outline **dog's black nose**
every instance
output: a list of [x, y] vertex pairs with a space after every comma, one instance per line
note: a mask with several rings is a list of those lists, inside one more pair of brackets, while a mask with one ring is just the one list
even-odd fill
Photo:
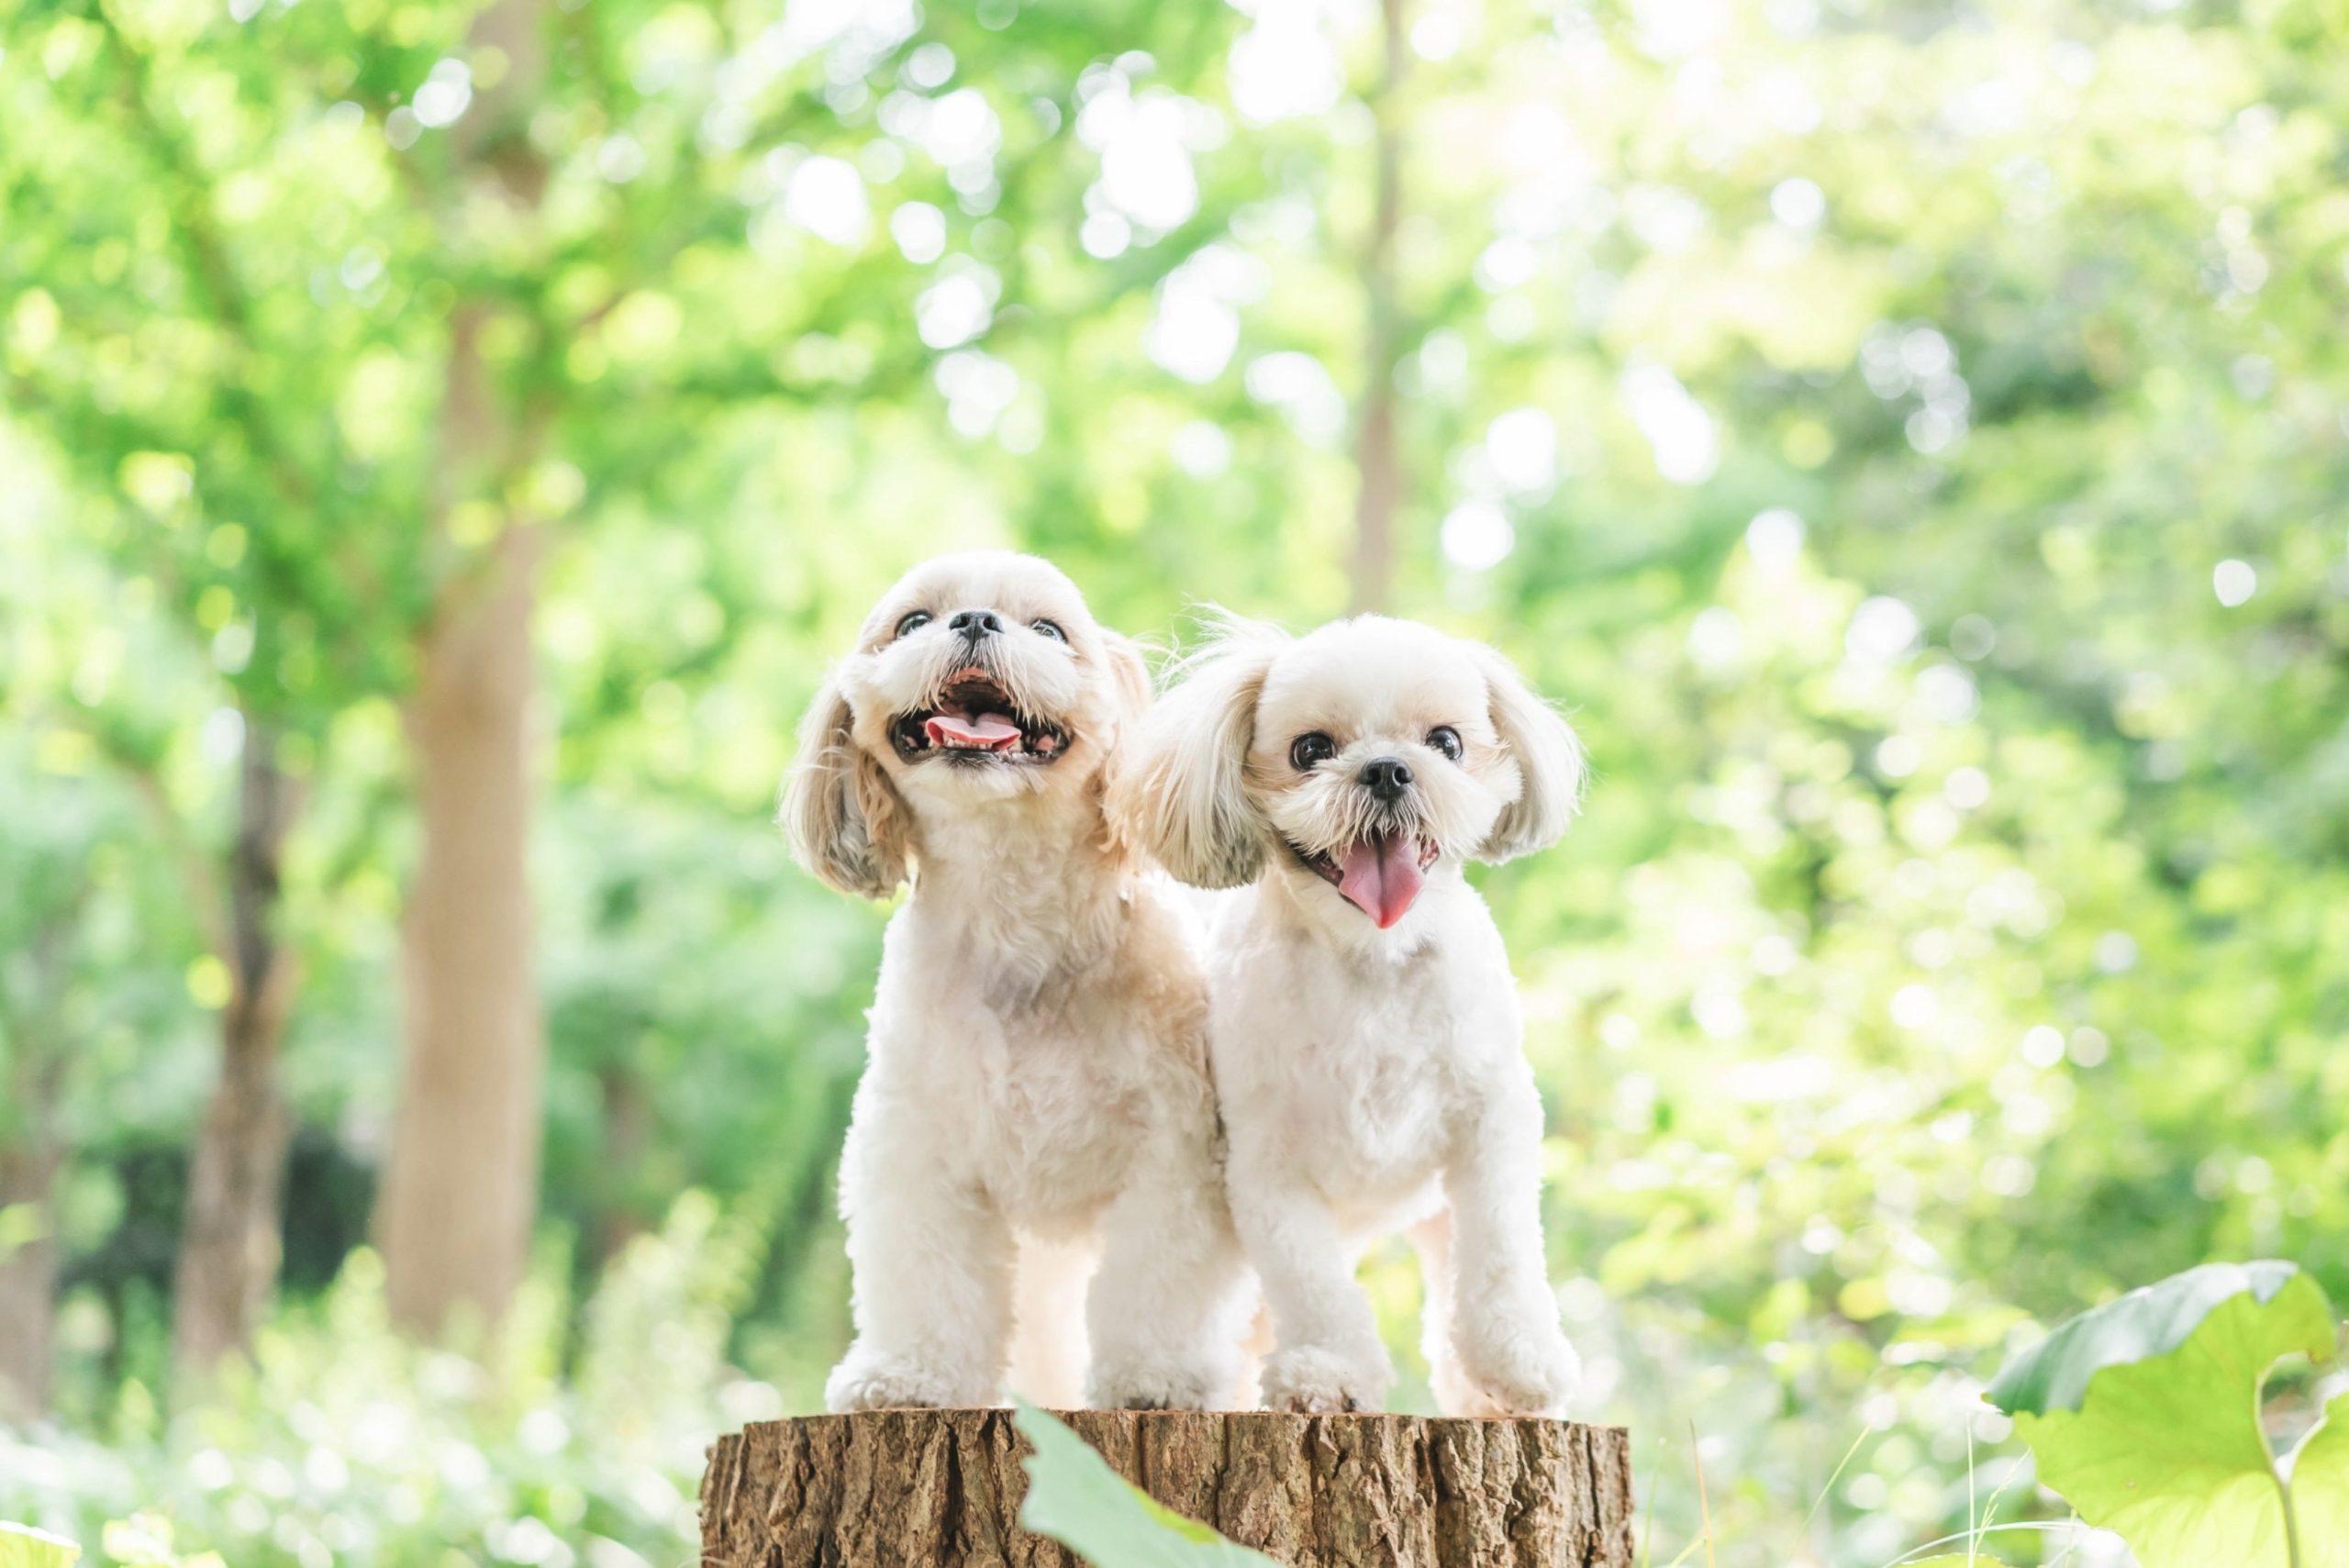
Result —
[[1364, 765], [1359, 776], [1363, 784], [1377, 800], [1389, 803], [1398, 800], [1414, 778], [1408, 764], [1400, 758], [1384, 757], [1372, 760]]
[[974, 643], [986, 635], [1002, 632], [1002, 623], [995, 611], [985, 609], [963, 609], [952, 615], [948, 623], [951, 629], [961, 632], [966, 639]]

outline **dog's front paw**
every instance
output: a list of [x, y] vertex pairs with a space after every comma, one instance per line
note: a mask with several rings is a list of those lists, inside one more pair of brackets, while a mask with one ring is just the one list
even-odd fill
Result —
[[1228, 1398], [1237, 1373], [1233, 1367], [1193, 1363], [1141, 1357], [1119, 1358], [1097, 1357], [1087, 1380], [1087, 1406], [1097, 1408], [1148, 1410], [1215, 1408]]
[[1555, 1324], [1498, 1325], [1460, 1346], [1463, 1408], [1446, 1413], [1485, 1417], [1560, 1416], [1580, 1384], [1581, 1366], [1578, 1355]]
[[1277, 1351], [1265, 1363], [1261, 1383], [1264, 1406], [1268, 1409], [1309, 1414], [1324, 1414], [1380, 1409], [1394, 1374], [1383, 1349], [1372, 1345], [1353, 1355], [1312, 1344]]
[[826, 1408], [834, 1413], [913, 1407], [953, 1407], [994, 1403], [992, 1397], [975, 1395], [964, 1383], [907, 1360], [874, 1352], [856, 1344], [831, 1372], [825, 1387]]

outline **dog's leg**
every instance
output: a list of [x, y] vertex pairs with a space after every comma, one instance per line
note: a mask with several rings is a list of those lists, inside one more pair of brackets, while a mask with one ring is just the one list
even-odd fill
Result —
[[1275, 1346], [1275, 1331], [1271, 1310], [1252, 1273], [1247, 1280], [1247, 1326], [1230, 1391], [1225, 1402], [1232, 1408], [1245, 1410], [1255, 1408], [1260, 1402], [1260, 1385], [1264, 1367]]
[[860, 1123], [852, 1125], [842, 1165], [842, 1195], [852, 1272], [855, 1341], [827, 1381], [826, 1404], [834, 1412], [907, 1407], [975, 1407], [1000, 1404], [1009, 1324], [1012, 1237], [1002, 1216], [980, 1195], [962, 1188], [909, 1149], [892, 1145], [885, 1152]]
[[1228, 1402], [1235, 1386], [1248, 1307], [1243, 1262], [1227, 1212], [1206, 1131], [1192, 1140], [1163, 1136], [1144, 1151], [1102, 1219], [1103, 1259], [1087, 1307], [1093, 1356], [1087, 1403], [1104, 1408], [1217, 1408]]
[[1044, 1238], [1023, 1230], [1017, 1236], [1009, 1385], [1021, 1397], [1049, 1409], [1074, 1408], [1084, 1397], [1087, 1349], [1085, 1313], [1088, 1281], [1097, 1264], [1097, 1250], [1089, 1236]]
[[1540, 1109], [1529, 1084], [1520, 1094], [1506, 1095], [1475, 1121], [1475, 1133], [1463, 1139], [1444, 1178], [1453, 1235], [1452, 1299], [1455, 1311], [1451, 1335], [1464, 1385], [1465, 1407], [1454, 1413], [1479, 1415], [1553, 1415], [1560, 1413], [1579, 1382], [1580, 1362], [1561, 1329], [1556, 1300], [1548, 1282], [1540, 1212]]
[[1352, 1251], [1321, 1195], [1241, 1152], [1236, 1137], [1229, 1185], [1232, 1217], [1249, 1260], [1257, 1271], [1275, 1320], [1276, 1346], [1261, 1376], [1263, 1403], [1269, 1408], [1321, 1413], [1380, 1408], [1394, 1374], [1366, 1296], [1354, 1279]]
[[1455, 1340], [1456, 1307], [1453, 1296], [1455, 1282], [1452, 1261], [1452, 1226], [1449, 1209], [1442, 1208], [1411, 1227], [1409, 1236], [1419, 1262], [1422, 1282], [1421, 1349], [1430, 1369], [1430, 1384], [1440, 1412], [1450, 1417], [1475, 1413], [1474, 1392], [1462, 1374]]

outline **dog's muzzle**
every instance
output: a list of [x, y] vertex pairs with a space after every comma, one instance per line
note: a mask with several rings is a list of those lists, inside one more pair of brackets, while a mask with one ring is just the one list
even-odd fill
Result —
[[[1060, 726], [1024, 713], [1007, 687], [985, 666], [974, 662], [949, 674], [934, 704], [902, 713], [892, 721], [889, 731], [892, 746], [902, 762], [911, 763], [941, 758], [967, 766], [986, 763], [1044, 764], [1057, 760], [1066, 750], [1072, 737]], [[963, 612], [985, 615], [993, 619], [992, 612]], [[960, 615], [949, 627], [960, 627]]]

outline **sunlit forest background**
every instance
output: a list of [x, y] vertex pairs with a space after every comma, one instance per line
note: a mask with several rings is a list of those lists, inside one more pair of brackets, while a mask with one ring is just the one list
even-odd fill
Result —
[[[7, 6], [0, 59], [0, 1515], [72, 1531], [101, 1562], [679, 1564], [704, 1443], [741, 1420], [810, 1408], [845, 1337], [847, 1275], [830, 1185], [885, 913], [833, 896], [790, 865], [771, 817], [795, 718], [877, 590], [926, 551], [1000, 541], [1060, 561], [1110, 624], [1175, 647], [1206, 601], [1299, 625], [1376, 606], [1497, 642], [1575, 716], [1597, 765], [1586, 817], [1558, 850], [1481, 878], [1510, 940], [1548, 1107], [1551, 1262], [1590, 1375], [1575, 1414], [1630, 1425], [1658, 1562], [1709, 1519], [1720, 1564], [1872, 1568], [1966, 1523], [1969, 1493], [2047, 1518], [1979, 1381], [2032, 1326], [2207, 1258], [2283, 1255], [2349, 1284], [2349, 14], [2337, 0], [72, 0]], [[1382, 1254], [1367, 1275], [1413, 1368], [1414, 1273]], [[1998, 1543], [2011, 1561], [2112, 1561], [2062, 1529]]]

